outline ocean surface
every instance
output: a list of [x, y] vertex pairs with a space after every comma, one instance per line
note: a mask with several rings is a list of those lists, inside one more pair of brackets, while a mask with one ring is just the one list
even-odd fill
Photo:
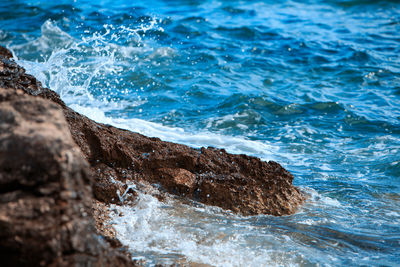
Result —
[[221, 147], [232, 153], [243, 153], [279, 162], [295, 175], [294, 183], [311, 197], [295, 215], [281, 217], [263, 216], [241, 217], [213, 207], [189, 206], [173, 200], [163, 203], [149, 195], [140, 193], [137, 207], [114, 207], [113, 223], [123, 244], [127, 245], [135, 258], [146, 258], [149, 266], [159, 263], [188, 262], [209, 264], [215, 266], [400, 266], [400, 1], [348, 0], [262, 1], [192, 0], [34, 1], [0, 0], [0, 44], [12, 50], [18, 62], [46, 86], [56, 91], [69, 106], [95, 120], [163, 139], [196, 147], [207, 146]]

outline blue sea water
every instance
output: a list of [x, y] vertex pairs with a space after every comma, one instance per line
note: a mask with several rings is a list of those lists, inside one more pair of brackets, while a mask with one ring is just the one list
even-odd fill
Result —
[[400, 266], [400, 1], [347, 0], [263, 1], [188, 0], [38, 1], [1, 0], [0, 5], [0, 44], [11, 49], [20, 64], [50, 88], [58, 92], [70, 107], [98, 121], [196, 147], [205, 146], [225, 147], [231, 153], [244, 153], [279, 162], [295, 175], [294, 183], [311, 196], [296, 215], [282, 217], [264, 216], [242, 217], [209, 207], [192, 207], [173, 201], [163, 203], [143, 193], [136, 208], [118, 207], [124, 215], [116, 216], [113, 223], [122, 242], [130, 248], [133, 256], [146, 258], [148, 265], [173, 262], [210, 264], [216, 266]]

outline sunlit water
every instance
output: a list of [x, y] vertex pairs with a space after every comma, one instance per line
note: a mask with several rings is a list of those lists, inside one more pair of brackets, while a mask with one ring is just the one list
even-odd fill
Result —
[[264, 216], [240, 217], [215, 208], [183, 204], [173, 200], [163, 203], [148, 195], [140, 193], [137, 207], [113, 207], [113, 221], [121, 241], [130, 248], [135, 258], [145, 257], [148, 263], [194, 262], [222, 266], [271, 266], [400, 265], [400, 3], [396, 1], [343, 0], [273, 1], [172, 0], [168, 1], [59, 1], [0, 1], [0, 44], [10, 48], [20, 64], [50, 88], [58, 92], [69, 106], [97, 121], [196, 147], [205, 146], [225, 147], [231, 153], [244, 153], [278, 161], [295, 175], [294, 183], [312, 196], [296, 215], [282, 217]]

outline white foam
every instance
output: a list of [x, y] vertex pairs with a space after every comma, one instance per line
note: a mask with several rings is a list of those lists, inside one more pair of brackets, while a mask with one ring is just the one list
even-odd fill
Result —
[[274, 159], [279, 149], [279, 148], [263, 142], [250, 140], [241, 137], [227, 136], [208, 132], [190, 133], [181, 128], [175, 127], [169, 127], [156, 123], [134, 118], [130, 119], [117, 118], [107, 117], [102, 110], [96, 107], [84, 107], [73, 103], [70, 107], [82, 114], [83, 114], [96, 121], [143, 134], [148, 136], [161, 138], [163, 140], [185, 144], [193, 147], [212, 146], [221, 148], [225, 148], [228, 152], [235, 153], [243, 153], [258, 156], [265, 160], [269, 160]]
[[211, 209], [206, 208], [202, 211], [188, 206], [175, 203], [162, 203], [152, 196], [139, 193], [138, 201], [136, 207], [118, 206], [111, 207], [116, 211], [113, 217], [112, 223], [117, 232], [118, 239], [125, 245], [132, 248], [134, 258], [136, 252], [139, 256], [145, 254], [153, 264], [160, 261], [166, 264], [173, 263], [165, 259], [165, 255], [175, 255], [175, 259], [188, 262], [208, 264], [215, 266], [263, 266], [267, 264], [271, 266], [294, 265], [295, 259], [291, 252], [277, 251], [274, 247], [279, 238], [288, 243], [292, 242], [288, 236], [279, 237], [271, 235], [265, 237], [266, 241], [261, 244], [248, 239], [246, 235], [251, 234], [255, 227], [233, 229], [226, 226], [224, 222], [226, 214], [220, 215]]
[[318, 203], [318, 205], [326, 205], [334, 207], [343, 207], [343, 205], [336, 199], [325, 196], [320, 194], [315, 190], [311, 188], [307, 187], [303, 187], [302, 190], [303, 190], [308, 194], [310, 195], [311, 202], [316, 203]]
[[326, 171], [332, 171], [333, 169], [331, 167], [330, 168], [328, 164], [324, 163], [325, 164], [321, 164], [320, 169]]
[[72, 104], [69, 106], [76, 111], [98, 122], [112, 125], [116, 127], [128, 130], [152, 137], [157, 137], [165, 141], [176, 142], [197, 148], [210, 146], [227, 149], [226, 150], [231, 153], [242, 154], [257, 156], [264, 160], [277, 160], [275, 156], [279, 154], [279, 146], [274, 146], [266, 142], [254, 141], [241, 136], [228, 136], [206, 131], [200, 131], [196, 133], [187, 132], [185, 129], [177, 127], [169, 127], [161, 124], [134, 118], [127, 119], [123, 118], [115, 118], [106, 116], [103, 110], [104, 107], [101, 108], [89, 106], [82, 106], [78, 104]]

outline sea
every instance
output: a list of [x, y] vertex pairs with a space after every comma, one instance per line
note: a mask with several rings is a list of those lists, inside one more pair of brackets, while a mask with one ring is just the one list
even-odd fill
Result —
[[277, 217], [266, 215], [244, 217], [215, 207], [185, 204], [172, 198], [164, 203], [141, 191], [136, 206], [113, 206], [111, 222], [120, 240], [137, 260], [146, 260], [145, 266], [175, 263], [190, 266], [400, 266], [400, 1], [378, 0], [141, 0], [81, 0], [70, 1], [0, 0], [0, 44], [11, 50], [17, 62], [49, 88], [57, 92], [68, 106], [96, 121], [193, 147], [211, 146], [225, 149], [231, 153], [242, 153], [278, 162], [294, 175], [294, 184], [310, 197], [295, 215]]

